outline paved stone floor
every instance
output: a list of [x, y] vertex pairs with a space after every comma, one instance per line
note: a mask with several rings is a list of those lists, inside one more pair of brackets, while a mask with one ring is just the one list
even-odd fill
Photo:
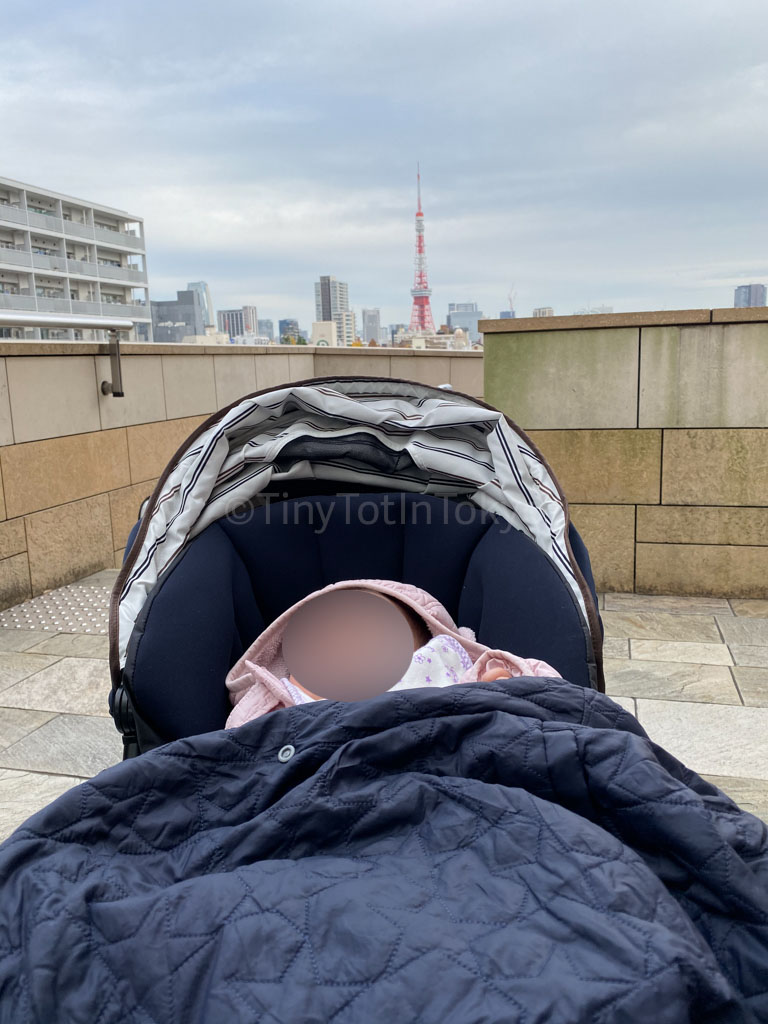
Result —
[[[637, 717], [652, 739], [732, 796], [743, 807], [768, 821], [768, 600], [737, 600], [608, 594], [599, 597], [606, 634], [605, 659], [608, 693]], [[0, 840], [36, 810], [121, 758], [121, 743], [108, 714], [107, 603], [116, 572], [108, 570], [0, 613]]]

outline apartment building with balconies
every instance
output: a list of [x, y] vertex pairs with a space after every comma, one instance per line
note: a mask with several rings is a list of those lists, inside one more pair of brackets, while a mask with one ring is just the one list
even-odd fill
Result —
[[[131, 318], [135, 324], [128, 341], [152, 341], [143, 220], [126, 212], [0, 177], [0, 311], [70, 314]], [[68, 340], [103, 340], [104, 332], [97, 330], [0, 328], [0, 336]]]

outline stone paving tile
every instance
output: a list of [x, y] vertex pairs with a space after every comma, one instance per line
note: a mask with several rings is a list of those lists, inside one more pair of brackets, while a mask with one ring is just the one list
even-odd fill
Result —
[[703, 774], [763, 780], [768, 774], [768, 708], [761, 708], [639, 698], [637, 702], [639, 721], [652, 740], [699, 774]]
[[603, 644], [603, 655], [604, 659], [613, 658], [629, 658], [629, 640], [625, 638], [621, 638], [605, 637]]
[[736, 616], [768, 619], [768, 600], [764, 599], [731, 599], [730, 603], [733, 611]]
[[7, 748], [53, 718], [55, 713], [35, 710], [24, 710], [13, 708], [1, 708], [0, 713], [0, 750]]
[[0, 652], [0, 693], [17, 682], [53, 664], [59, 660], [57, 657], [39, 654]]
[[658, 611], [684, 615], [728, 615], [732, 613], [728, 600], [724, 598], [690, 597], [657, 595], [646, 595], [630, 593], [606, 593], [604, 606], [607, 611]]
[[636, 703], [633, 697], [619, 696], [609, 693], [609, 695], [613, 701], [621, 706], [625, 710], [634, 716], [637, 717]]
[[5, 769], [0, 769], [0, 842], [5, 839], [31, 816], [50, 803], [67, 790], [83, 781], [81, 778], [62, 775], [54, 775]]
[[604, 664], [606, 680], [606, 692], [613, 698], [617, 694], [648, 698], [741, 705], [741, 701], [729, 669], [724, 666], [703, 664], [684, 664], [672, 662], [619, 659], [607, 659]]
[[658, 640], [634, 640], [630, 641], [631, 658], [635, 660], [677, 662], [700, 665], [732, 665], [733, 661], [728, 649], [724, 644], [662, 641]]
[[10, 708], [25, 708], [72, 714], [105, 716], [109, 714], [108, 699], [111, 685], [107, 664], [102, 660], [65, 657], [54, 664], [10, 687], [0, 693], [0, 705]]
[[36, 630], [0, 628], [0, 652], [23, 652], [36, 645], [47, 635]]
[[27, 736], [0, 752], [0, 767], [89, 778], [122, 759], [122, 743], [111, 718], [63, 714], [55, 717]]
[[606, 637], [629, 638], [690, 642], [704, 642], [723, 643], [713, 616], [678, 615], [667, 612], [649, 611], [650, 612], [607, 611], [602, 614]]
[[768, 668], [768, 646], [755, 646], [732, 644], [730, 648], [734, 661], [737, 666], [742, 666]]
[[763, 706], [768, 707], [768, 668], [750, 667], [737, 666], [731, 670], [739, 687], [745, 705], [752, 706]]
[[717, 616], [717, 620], [724, 640], [728, 644], [763, 646], [768, 646], [768, 620], [733, 616], [729, 618]]
[[118, 574], [118, 570], [114, 569], [104, 569], [82, 579], [77, 581], [77, 586], [113, 586]]
[[768, 823], [768, 780], [760, 780], [744, 778], [704, 775], [703, 778], [720, 789], [744, 810]]
[[55, 655], [63, 657], [68, 656], [72, 657], [108, 659], [109, 651], [109, 640], [107, 636], [70, 633], [60, 633], [41, 641], [40, 634], [37, 634], [37, 644], [30, 649], [30, 653], [39, 653]]

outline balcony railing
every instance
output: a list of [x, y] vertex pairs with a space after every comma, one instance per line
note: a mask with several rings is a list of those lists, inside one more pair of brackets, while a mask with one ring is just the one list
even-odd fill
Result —
[[148, 318], [148, 313], [146, 305], [135, 303], [133, 304], [109, 302], [102, 302], [101, 309], [102, 314], [106, 316], [122, 316], [132, 318]]
[[41, 312], [56, 312], [67, 313], [71, 312], [71, 300], [67, 298], [58, 298], [37, 296], [37, 309]]
[[70, 273], [93, 277], [98, 276], [98, 267], [95, 263], [79, 260], [67, 259], [67, 268]]
[[63, 225], [65, 234], [78, 237], [92, 239], [94, 238], [94, 230], [92, 225], [78, 222], [65, 220]]
[[125, 317], [129, 318], [148, 319], [149, 315], [146, 305], [141, 303], [119, 303], [78, 300], [61, 297], [0, 292], [0, 309], [17, 310], [36, 310], [42, 313], [72, 313], [107, 317], [112, 320]]
[[71, 304], [73, 313], [88, 314], [93, 314], [97, 315], [101, 314], [102, 308], [100, 303], [95, 301], [73, 300]]
[[67, 261], [65, 257], [54, 255], [45, 255], [32, 252], [32, 262], [33, 266], [39, 269], [52, 270], [62, 272], [67, 272]]
[[130, 247], [143, 249], [143, 240], [136, 235], [106, 228], [98, 226], [94, 226], [93, 231], [96, 239], [116, 245], [125, 245]]
[[145, 272], [137, 268], [125, 267], [116, 267], [106, 264], [99, 264], [98, 269], [98, 276], [106, 280], [123, 280], [139, 282], [146, 281], [146, 276]]
[[0, 264], [11, 264], [29, 267], [32, 265], [30, 251], [19, 249], [14, 246], [9, 247], [0, 246]]
[[34, 296], [19, 294], [0, 293], [0, 308], [4, 309], [21, 310], [36, 310], [36, 300]]
[[27, 212], [27, 218], [30, 226], [40, 227], [53, 231], [62, 232], [63, 228], [63, 223], [61, 219], [54, 214], [41, 213], [28, 209]]
[[10, 222], [23, 224], [27, 224], [27, 214], [26, 210], [14, 205], [0, 203], [0, 221]]

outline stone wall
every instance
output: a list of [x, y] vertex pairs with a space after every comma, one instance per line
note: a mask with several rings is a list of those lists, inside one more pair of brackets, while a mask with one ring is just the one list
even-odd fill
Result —
[[768, 309], [725, 309], [508, 321], [485, 321], [485, 400], [501, 409], [527, 431], [547, 457], [570, 502], [573, 519], [589, 548], [599, 588], [617, 591], [768, 598]]
[[206, 416], [248, 393], [289, 381], [336, 374], [404, 377], [432, 384], [451, 383], [456, 390], [482, 395], [482, 354], [349, 349], [345, 350], [226, 347], [133, 345], [123, 346], [124, 399], [101, 395], [100, 382], [111, 378], [106, 346], [91, 344], [0, 342], [0, 607], [6, 607], [103, 568], [120, 564], [126, 538], [144, 498], [150, 493], [171, 455]]

